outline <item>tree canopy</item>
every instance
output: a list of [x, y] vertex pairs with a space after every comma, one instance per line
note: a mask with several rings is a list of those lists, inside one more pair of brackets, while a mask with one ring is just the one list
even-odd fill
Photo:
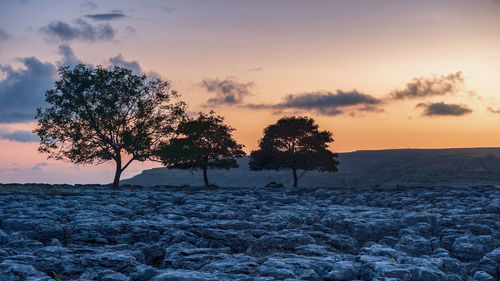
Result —
[[251, 170], [274, 170], [291, 169], [293, 174], [294, 186], [298, 186], [298, 181], [297, 170], [309, 171], [313, 170], [335, 172], [339, 163], [337, 160], [338, 155], [328, 149], [328, 143], [334, 142], [332, 133], [328, 131], [319, 131], [319, 127], [312, 118], [297, 116], [285, 116], [275, 123], [265, 128], [263, 132], [263, 137], [259, 142], [259, 149], [251, 152], [249, 165]]
[[36, 118], [39, 123], [34, 131], [41, 139], [38, 151], [49, 154], [49, 158], [68, 161], [77, 164], [99, 164], [112, 160], [116, 162], [116, 168], [113, 187], [118, 187], [121, 173], [127, 168], [132, 161], [143, 161], [154, 158], [159, 145], [172, 137], [179, 122], [185, 118], [185, 104], [178, 100], [178, 93], [171, 89], [170, 83], [159, 78], [134, 74], [131, 70], [121, 67], [105, 68], [79, 64], [73, 68], [63, 67], [58, 70], [59, 78], [55, 83], [55, 88], [47, 91], [45, 97], [48, 107], [38, 109]]
[[158, 152], [159, 157], [164, 165], [169, 168], [188, 169], [195, 170], [202, 169], [203, 171], [205, 186], [209, 186], [207, 171], [209, 169], [227, 169], [239, 167], [235, 159], [245, 156], [242, 145], [237, 143], [232, 136], [234, 129], [224, 124], [223, 117], [215, 115], [212, 110], [209, 114], [199, 113], [197, 118], [183, 121], [178, 127], [176, 131], [178, 137], [171, 139], [170, 142], [164, 144]]

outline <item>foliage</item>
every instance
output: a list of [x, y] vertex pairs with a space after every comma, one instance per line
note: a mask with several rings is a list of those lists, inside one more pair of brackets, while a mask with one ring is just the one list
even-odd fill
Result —
[[39, 108], [36, 118], [39, 123], [34, 131], [41, 139], [38, 151], [49, 154], [49, 158], [68, 161], [77, 164], [100, 164], [113, 159], [117, 164], [113, 186], [118, 187], [120, 175], [133, 160], [144, 161], [153, 157], [153, 151], [158, 150], [158, 145], [173, 136], [176, 125], [184, 118], [185, 104], [176, 100], [178, 96], [177, 92], [170, 89], [170, 83], [157, 78], [134, 74], [131, 70], [120, 67], [109, 69], [100, 66], [94, 67], [81, 64], [73, 68], [63, 67], [59, 69], [59, 79], [55, 83], [55, 89], [48, 90], [45, 95], [46, 102], [49, 106], [43, 109]]
[[171, 139], [170, 143], [165, 143], [158, 152], [158, 155], [164, 165], [169, 168], [188, 169], [195, 170], [202, 169], [204, 173], [205, 186], [209, 186], [207, 175], [207, 169], [227, 169], [239, 167], [235, 159], [245, 156], [242, 145], [237, 143], [232, 136], [234, 129], [224, 124], [223, 117], [215, 115], [213, 111], [208, 114], [199, 113], [196, 119], [186, 120], [180, 123], [176, 131], [178, 137]]
[[252, 170], [271, 170], [292, 169], [294, 180], [294, 186], [297, 186], [298, 182], [297, 170], [309, 171], [314, 170], [336, 172], [338, 163], [337, 158], [337, 154], [328, 150], [328, 143], [333, 142], [333, 137], [331, 132], [327, 131], [319, 131], [318, 126], [312, 118], [297, 116], [286, 116], [264, 129], [263, 137], [259, 142], [259, 149], [251, 152], [249, 165]]
[[61, 280], [58, 275], [58, 274], [53, 271], [52, 272], [52, 273], [54, 277], [55, 280], [57, 281], [61, 281]]

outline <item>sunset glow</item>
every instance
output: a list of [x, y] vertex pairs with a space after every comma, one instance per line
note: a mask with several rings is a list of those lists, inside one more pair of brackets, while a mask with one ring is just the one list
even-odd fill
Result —
[[[405, 1], [396, 0], [276, 1], [203, 1], [199, 0], [159, 1], [50, 1], [0, 1], [0, 182], [106, 183], [111, 181], [109, 173], [113, 168], [112, 164], [93, 167], [76, 167], [72, 164], [46, 159], [46, 155], [37, 152], [38, 143], [35, 135], [29, 135], [36, 125], [33, 118], [37, 107], [43, 106], [43, 94], [56, 80], [56, 67], [81, 63], [99, 65], [122, 65], [143, 73], [154, 74], [171, 81], [174, 89], [178, 90], [191, 113], [213, 110], [224, 118], [235, 130], [234, 135], [248, 153], [256, 148], [263, 128], [285, 115], [302, 115], [313, 117], [321, 128], [333, 132], [335, 141], [331, 148], [337, 152], [376, 149], [417, 148], [500, 147], [500, 2], [492, 0], [445, 0]], [[147, 168], [160, 167], [158, 163], [134, 163], [124, 174], [124, 178], [132, 176]]]

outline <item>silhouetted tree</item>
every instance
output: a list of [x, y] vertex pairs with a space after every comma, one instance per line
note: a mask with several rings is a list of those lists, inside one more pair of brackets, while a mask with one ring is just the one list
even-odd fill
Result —
[[278, 120], [276, 124], [271, 125], [264, 129], [264, 136], [259, 142], [259, 149], [251, 152], [249, 165], [251, 170], [272, 170], [291, 169], [293, 174], [294, 186], [295, 188], [298, 184], [297, 170], [303, 170], [302, 176], [305, 171], [315, 170], [335, 172], [339, 163], [337, 160], [337, 154], [330, 151], [327, 144], [334, 141], [331, 132], [327, 131], [319, 131], [318, 126], [313, 119], [299, 116], [287, 116]]
[[45, 97], [48, 107], [39, 110], [36, 117], [38, 124], [34, 132], [40, 136], [41, 142], [38, 150], [43, 153], [48, 153], [50, 158], [69, 161], [76, 164], [100, 164], [114, 159], [116, 168], [113, 184], [114, 189], [118, 187], [121, 174], [134, 160], [143, 161], [153, 158], [159, 144], [164, 142], [174, 135], [175, 128], [180, 121], [185, 118], [185, 104], [177, 100], [178, 94], [170, 88], [170, 83], [157, 78], [134, 74], [131, 70], [120, 67], [108, 68], [88, 66], [81, 64], [73, 68], [63, 67], [59, 69], [59, 79], [55, 83], [55, 89], [47, 90]]
[[202, 169], [205, 186], [209, 186], [207, 171], [209, 169], [227, 169], [239, 167], [235, 159], [245, 156], [242, 145], [237, 143], [232, 136], [234, 129], [228, 126], [223, 123], [223, 117], [215, 115], [212, 110], [209, 114], [200, 113], [196, 119], [192, 119], [182, 122], [177, 129], [178, 137], [174, 138], [163, 146], [158, 153], [158, 155], [164, 165], [169, 168], [188, 169], [195, 170]]

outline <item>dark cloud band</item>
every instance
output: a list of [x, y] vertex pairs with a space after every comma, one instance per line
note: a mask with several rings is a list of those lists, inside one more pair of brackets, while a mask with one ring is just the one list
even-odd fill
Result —
[[317, 92], [305, 93], [294, 95], [289, 95], [285, 97], [283, 102], [272, 105], [267, 104], [249, 105], [247, 107], [255, 109], [269, 109], [282, 110], [286, 109], [303, 110], [313, 110], [325, 115], [333, 116], [341, 114], [347, 111], [354, 112], [358, 111], [377, 112], [384, 111], [377, 106], [382, 104], [381, 100], [369, 95], [361, 93], [355, 90], [347, 92], [338, 90], [336, 93], [328, 92]]
[[424, 108], [423, 116], [461, 116], [472, 113], [472, 109], [468, 108], [466, 105], [460, 104], [447, 104], [443, 102], [436, 103], [421, 103], [417, 104], [416, 108]]
[[51, 37], [56, 38], [62, 41], [71, 41], [75, 40], [90, 41], [100, 41], [113, 40], [116, 34], [115, 29], [111, 25], [107, 24], [92, 25], [82, 19], [77, 19], [74, 25], [71, 25], [65, 22], [59, 21], [55, 21], [44, 27], [40, 28], [41, 32]]
[[107, 21], [112, 20], [121, 19], [125, 17], [125, 15], [122, 11], [118, 10], [117, 10], [107, 13], [89, 14], [85, 15], [85, 17], [93, 20], [102, 21]]

